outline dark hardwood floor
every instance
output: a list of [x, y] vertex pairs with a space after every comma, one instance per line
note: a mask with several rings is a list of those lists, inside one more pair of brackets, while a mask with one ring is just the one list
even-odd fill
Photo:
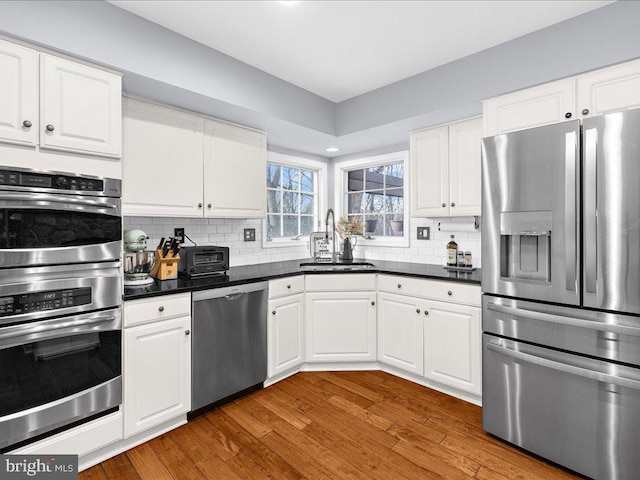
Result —
[[257, 479], [295, 480], [300, 479], [404, 480], [409, 479], [519, 479], [546, 480], [579, 478], [509, 446], [485, 433], [481, 427], [481, 408], [382, 372], [371, 372], [334, 372], [300, 373], [283, 381], [196, 418], [183, 426], [80, 473], [80, 480], [165, 479]]

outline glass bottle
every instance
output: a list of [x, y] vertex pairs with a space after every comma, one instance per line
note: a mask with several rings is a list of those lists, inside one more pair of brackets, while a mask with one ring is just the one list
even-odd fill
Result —
[[458, 246], [454, 239], [455, 235], [451, 235], [451, 239], [447, 245], [447, 266], [455, 267], [457, 264], [457, 252]]

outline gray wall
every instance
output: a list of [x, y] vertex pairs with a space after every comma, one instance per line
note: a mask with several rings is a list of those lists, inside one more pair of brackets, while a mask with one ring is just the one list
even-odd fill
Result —
[[131, 93], [268, 131], [270, 145], [325, 156], [324, 148], [333, 144], [341, 146], [341, 155], [384, 149], [391, 145], [406, 144], [410, 131], [480, 114], [483, 99], [605, 66], [640, 57], [640, 2], [620, 1], [564, 22], [338, 104], [331, 102], [102, 1], [52, 1], [43, 2], [23, 1], [0, 1], [0, 32], [125, 72], [124, 88]]

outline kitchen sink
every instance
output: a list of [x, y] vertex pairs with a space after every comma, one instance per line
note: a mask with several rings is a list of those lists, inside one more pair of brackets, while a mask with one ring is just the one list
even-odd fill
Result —
[[304, 271], [364, 271], [376, 268], [374, 264], [366, 262], [354, 262], [350, 263], [336, 262], [307, 262], [305, 263], [300, 263], [300, 268]]

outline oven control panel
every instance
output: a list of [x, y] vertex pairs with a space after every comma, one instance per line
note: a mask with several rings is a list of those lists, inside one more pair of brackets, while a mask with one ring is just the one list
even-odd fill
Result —
[[91, 303], [91, 287], [47, 291], [14, 295], [0, 297], [0, 317], [10, 316], [31, 313], [41, 311], [53, 310]]
[[73, 191], [102, 192], [104, 189], [104, 183], [102, 180], [95, 178], [55, 174], [23, 172], [14, 170], [1, 169], [0, 172], [0, 185], [37, 188], [42, 188], [66, 191]]

